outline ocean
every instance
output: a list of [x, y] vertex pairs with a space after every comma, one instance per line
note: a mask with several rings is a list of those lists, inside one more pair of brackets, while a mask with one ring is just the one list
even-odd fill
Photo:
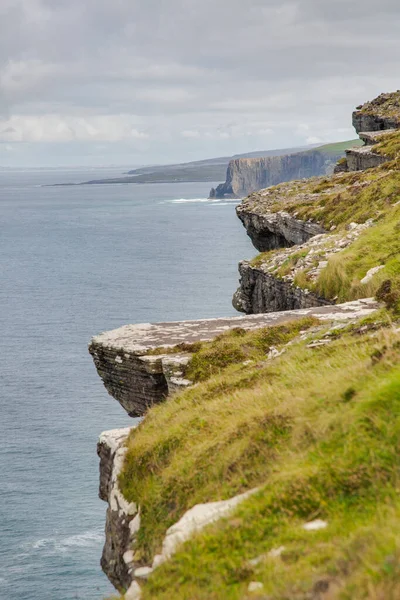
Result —
[[116, 170], [80, 170], [51, 170], [0, 171], [0, 323], [1, 327], [0, 498], [0, 600], [100, 600], [114, 591], [99, 567], [103, 538], [106, 505], [98, 499], [98, 461], [96, 453], [97, 436], [104, 430], [127, 426], [132, 422], [119, 405], [107, 394], [86, 349], [91, 335], [129, 323], [204, 318], [236, 314], [230, 303], [238, 281], [237, 262], [255, 253], [234, 211], [235, 201], [207, 201], [210, 183], [43, 187], [56, 182], [73, 182], [119, 175]]

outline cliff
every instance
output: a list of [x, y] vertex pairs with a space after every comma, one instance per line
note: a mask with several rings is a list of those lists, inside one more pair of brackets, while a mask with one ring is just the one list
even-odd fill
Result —
[[[359, 310], [360, 306], [351, 304], [328, 309], [319, 309], [311, 311], [294, 311], [283, 314], [279, 312], [241, 317], [222, 318], [164, 323], [129, 325], [95, 336], [89, 344], [89, 351], [93, 358], [97, 371], [110, 395], [115, 398], [131, 417], [142, 417], [153, 405], [161, 403], [170, 395], [192, 385], [190, 364], [192, 356], [204, 342], [217, 338], [228, 331], [239, 329], [247, 331], [277, 325], [288, 320], [302, 319], [306, 316], [317, 316], [322, 319], [347, 319], [349, 314], [353, 317], [353, 310]], [[317, 305], [310, 302], [309, 306], [295, 306], [292, 308], [310, 308]], [[100, 493], [103, 500], [108, 495]]]
[[[392, 127], [400, 121], [393, 108], [400, 104], [399, 93], [382, 95], [378, 99], [360, 107], [352, 116], [357, 127], [375, 126], [373, 130], [359, 132], [365, 146], [348, 149], [335, 174], [330, 177], [291, 182], [268, 188], [252, 194], [237, 207], [237, 213], [254, 245], [262, 254], [253, 261], [239, 264], [240, 286], [232, 299], [235, 309], [249, 314], [322, 305], [374, 294], [390, 270], [388, 264], [391, 249], [396, 246], [394, 224], [398, 208], [395, 198], [400, 191], [396, 157], [400, 155], [400, 132]], [[369, 245], [379, 239], [383, 245], [379, 253]], [[367, 247], [361, 260], [355, 251], [363, 246]], [[366, 281], [367, 272], [376, 267], [374, 275]], [[372, 112], [377, 106], [378, 114]]]
[[345, 148], [351, 146], [354, 142], [346, 142], [322, 147], [317, 149], [280, 156], [253, 158], [242, 158], [230, 161], [227, 172], [226, 181], [210, 191], [210, 198], [241, 198], [254, 191], [283, 182], [331, 173], [337, 160], [343, 156]]
[[400, 132], [392, 127], [396, 119], [393, 99], [397, 94], [367, 104], [379, 107], [378, 113], [366, 112], [372, 123], [391, 125], [382, 135], [374, 129], [360, 134], [370, 153], [383, 161], [363, 171], [368, 160], [353, 165], [346, 157], [345, 173], [285, 183], [249, 195], [236, 210], [261, 255], [240, 264], [241, 285], [235, 296], [236, 306], [250, 316], [184, 322], [132, 325], [94, 337], [89, 348], [106, 388], [132, 416], [144, 416], [134, 428], [103, 433], [99, 439], [100, 473], [100, 497], [108, 503], [102, 568], [126, 600], [210, 600], [246, 600], [253, 598], [316, 600], [396, 598], [400, 596], [400, 575], [396, 566], [400, 555], [400, 502], [398, 494], [400, 410], [400, 170]]
[[[378, 305], [370, 299], [331, 307], [321, 307], [305, 310], [273, 313], [254, 316], [160, 324], [149, 326], [129, 326], [95, 337], [96, 350], [103, 345], [109, 353], [113, 339], [115, 346], [114, 358], [98, 371], [103, 375], [105, 367], [111, 380], [121, 377], [120, 364], [115, 358], [132, 353], [133, 348], [156, 353], [151, 356], [175, 358], [181, 356], [183, 343], [189, 350], [184, 370], [190, 374], [192, 381], [187, 381], [186, 387], [196, 384], [194, 390], [214, 373], [221, 372], [228, 366], [237, 363], [239, 347], [245, 346], [246, 352], [242, 358], [243, 366], [261, 358], [272, 361], [280, 354], [274, 343], [289, 343], [305, 330], [315, 331], [352, 322], [373, 315]], [[138, 438], [147, 418], [141, 425], [101, 433], [96, 451], [100, 459], [100, 474], [99, 497], [108, 504], [105, 530], [106, 536], [101, 562], [103, 571], [118, 590], [130, 592], [125, 595], [126, 600], [139, 598], [141, 594], [139, 584], [143, 584], [162, 564], [171, 559], [185, 541], [207, 526], [232, 513], [237, 506], [259, 490], [255, 489], [244, 491], [234, 488], [229, 497], [210, 502], [194, 503], [190, 509], [173, 510], [173, 517], [159, 533], [163, 535], [150, 553], [141, 532], [149, 517], [149, 500], [131, 498], [130, 484], [135, 487], [150, 475], [147, 465], [143, 464], [143, 474], [133, 476], [126, 471], [128, 463], [138, 467], [137, 457], [132, 459], [129, 449], [130, 443]], [[124, 384], [126, 396], [136, 397], [138, 387], [143, 381], [143, 374], [130, 365], [131, 377]], [[176, 390], [169, 390], [169, 402], [184, 397]], [[166, 397], [161, 398], [154, 389], [152, 404], [161, 403]], [[269, 339], [264, 341], [260, 352], [260, 344], [267, 330], [271, 332]], [[141, 414], [148, 414], [148, 406], [142, 405]], [[222, 360], [218, 365], [218, 355], [221, 360], [221, 344], [224, 349]], [[214, 360], [210, 361], [209, 351], [214, 354]], [[119, 392], [114, 397], [121, 403]], [[157, 348], [158, 343], [166, 345]], [[234, 344], [229, 350], [227, 344]]]
[[400, 91], [392, 93], [383, 93], [373, 100], [360, 105], [353, 113], [353, 125], [357, 133], [363, 132], [388, 130], [392, 129], [396, 129], [400, 127]]

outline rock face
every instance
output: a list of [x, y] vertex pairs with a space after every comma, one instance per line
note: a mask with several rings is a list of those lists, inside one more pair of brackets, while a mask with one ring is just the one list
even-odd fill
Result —
[[[190, 358], [190, 351], [181, 352], [182, 344], [190, 345], [199, 341], [208, 341], [220, 334], [234, 328], [253, 330], [261, 327], [272, 326], [309, 315], [314, 315], [322, 319], [340, 320], [354, 317], [354, 311], [363, 310], [371, 310], [371, 306], [350, 303], [333, 307], [311, 308], [322, 305], [310, 297], [308, 301], [299, 299], [292, 301], [292, 308], [305, 308], [309, 310], [289, 310], [289, 299], [286, 304], [288, 311], [237, 317], [140, 325], [130, 325], [94, 337], [89, 347], [99, 373], [108, 391], [123, 407], [130, 415], [143, 416], [149, 407], [165, 400], [168, 394], [192, 384], [185, 377], [185, 368]], [[103, 479], [101, 487], [101, 496], [104, 500], [109, 496], [110, 468], [108, 441], [104, 448], [99, 446], [99, 456], [103, 458], [102, 467]], [[171, 349], [177, 346], [178, 353], [174, 354], [146, 355], [147, 351], [162, 347]], [[256, 310], [261, 307], [266, 308], [266, 295], [260, 291], [260, 304], [250, 304], [253, 308], [248, 312], [268, 312]], [[153, 385], [154, 369], [159, 375], [158, 385]], [[249, 287], [245, 286], [243, 290], [252, 289], [253, 281], [249, 281]], [[277, 310], [287, 310], [281, 308], [282, 304], [276, 301]], [[248, 270], [243, 266], [243, 275], [247, 277]]]
[[353, 148], [346, 151], [347, 167], [347, 171], [361, 171], [379, 166], [391, 160], [390, 158], [376, 153], [371, 149], [371, 146], [364, 146], [359, 148]]
[[333, 303], [326, 300], [307, 290], [294, 286], [292, 282], [275, 276], [253, 266], [247, 261], [243, 261], [239, 264], [240, 282], [240, 286], [233, 298], [233, 305], [236, 310], [249, 314], [254, 314], [281, 311], [290, 311], [300, 309], [308, 309], [314, 307], [329, 305]]
[[392, 93], [382, 94], [373, 100], [365, 103], [359, 107], [353, 113], [353, 125], [358, 133], [363, 132], [379, 131], [391, 129], [396, 129], [400, 127], [400, 91]]
[[282, 248], [273, 253], [268, 253], [259, 257], [252, 263], [248, 261], [243, 261], [239, 264], [240, 286], [233, 298], [233, 306], [240, 312], [250, 314], [301, 309], [329, 305], [334, 303], [305, 288], [304, 284], [300, 287], [296, 285], [296, 278], [301, 274], [311, 289], [322, 271], [328, 264], [329, 258], [348, 247], [368, 228], [373, 225], [373, 221], [369, 220], [362, 224], [351, 223], [346, 232], [314, 235], [306, 243], [288, 248]]
[[400, 123], [397, 117], [389, 117], [381, 116], [378, 114], [371, 114], [365, 113], [360, 110], [358, 110], [353, 113], [353, 125], [358, 133], [362, 132], [387, 130], [391, 129], [398, 128]]
[[118, 483], [118, 476], [121, 471], [126, 450], [124, 445], [131, 429], [126, 428], [109, 431], [102, 433], [99, 439], [97, 450], [100, 460], [100, 480], [99, 495], [101, 499], [108, 503], [105, 532], [106, 537], [101, 560], [101, 566], [104, 572], [116, 588], [122, 591], [129, 588], [132, 582], [132, 573], [136, 566], [133, 560], [131, 549], [140, 526], [140, 517], [137, 504], [128, 503], [122, 495]]
[[225, 183], [221, 184], [210, 192], [210, 197], [223, 198], [241, 198], [254, 191], [283, 182], [297, 179], [308, 178], [313, 176], [326, 174], [332, 171], [336, 161], [340, 158], [341, 154], [329, 156], [317, 150], [303, 152], [281, 156], [232, 160], [229, 164]]
[[285, 211], [260, 213], [252, 208], [245, 200], [243, 203], [236, 208], [237, 215], [242, 222], [254, 246], [261, 252], [269, 251], [270, 250], [304, 243], [314, 236], [318, 234], [324, 233], [324, 229], [318, 224], [297, 219]]

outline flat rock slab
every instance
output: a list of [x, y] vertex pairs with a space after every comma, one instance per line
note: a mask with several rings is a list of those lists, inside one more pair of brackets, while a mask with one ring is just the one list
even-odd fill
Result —
[[[373, 299], [364, 299], [339, 305], [324, 306], [288, 311], [235, 317], [149, 324], [127, 325], [115, 330], [103, 333], [94, 337], [89, 344], [89, 351], [93, 357], [98, 372], [107, 390], [123, 407], [131, 417], [142, 416], [149, 407], [164, 400], [169, 392], [191, 384], [184, 377], [185, 366], [190, 359], [190, 354], [183, 352], [171, 354], [167, 350], [182, 344], [190, 344], [200, 341], [210, 341], [220, 334], [235, 328], [242, 328], [248, 330], [277, 325], [308, 316], [314, 316], [325, 321], [340, 321], [368, 316], [379, 307]], [[166, 354], [148, 355], [149, 351], [165, 347]]]

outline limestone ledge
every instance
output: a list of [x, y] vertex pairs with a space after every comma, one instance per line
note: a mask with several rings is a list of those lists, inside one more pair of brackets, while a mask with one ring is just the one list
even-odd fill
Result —
[[[315, 302], [310, 295], [310, 301], [292, 302], [293, 308], [302, 310], [292, 310], [285, 305], [286, 312], [272, 312], [264, 299], [263, 304], [253, 306], [253, 312], [264, 310], [270, 312], [245, 316], [165, 323], [130, 325], [97, 336], [92, 340], [90, 347], [98, 372], [110, 394], [121, 404], [130, 415], [141, 416], [145, 414], [148, 408], [165, 400], [168, 394], [184, 388], [193, 383], [185, 378], [185, 368], [190, 359], [190, 353], [146, 355], [147, 351], [161, 347], [173, 348], [178, 345], [211, 340], [220, 334], [235, 328], [250, 330], [279, 324], [312, 315], [324, 320], [344, 320], [368, 314], [375, 309], [376, 305], [368, 300], [331, 307], [320, 305], [329, 303]], [[107, 497], [107, 484], [103, 483], [103, 496]], [[284, 310], [278, 305], [278, 310]]]
[[108, 503], [105, 531], [105, 542], [101, 559], [101, 566], [104, 572], [115, 587], [121, 591], [129, 588], [133, 579], [132, 573], [136, 567], [131, 550], [140, 526], [140, 517], [139, 510], [136, 504], [127, 502], [119, 489], [118, 478], [122, 468], [126, 452], [125, 443], [132, 428], [124, 428], [103, 432], [98, 441], [97, 450], [100, 460], [100, 478], [99, 495], [101, 499]]
[[390, 157], [379, 154], [373, 151], [369, 145], [361, 147], [357, 147], [346, 150], [347, 171], [363, 171], [367, 169], [378, 167], [385, 163], [391, 161]]
[[193, 535], [218, 520], [227, 516], [242, 502], [258, 490], [254, 489], [227, 500], [196, 505], [185, 513], [180, 520], [167, 530], [160, 553], [155, 556], [151, 565], [145, 566], [134, 561], [136, 536], [140, 527], [140, 509], [136, 504], [127, 502], [119, 489], [118, 477], [121, 472], [126, 452], [126, 441], [133, 428], [125, 428], [102, 432], [98, 442], [98, 454], [100, 458], [100, 476], [99, 495], [101, 499], [108, 503], [105, 532], [106, 536], [101, 562], [102, 569], [114, 586], [121, 592], [127, 590], [125, 596], [126, 600], [138, 600], [141, 595], [140, 582], [147, 579], [153, 570], [168, 560], [178, 551], [179, 547]]
[[273, 249], [302, 244], [314, 236], [323, 233], [325, 231], [319, 224], [308, 221], [303, 221], [295, 217], [284, 211], [274, 212], [268, 211], [264, 213], [258, 211], [251, 208], [248, 203], [245, 201], [236, 208], [237, 215], [242, 222], [254, 246], [261, 252], [268, 251]]
[[327, 265], [330, 257], [350, 246], [365, 230], [373, 225], [373, 221], [369, 219], [366, 223], [360, 224], [354, 223], [350, 224], [346, 232], [339, 234], [332, 233], [316, 235], [304, 244], [287, 249], [278, 250], [274, 253], [266, 255], [265, 259], [261, 256], [253, 262], [245, 261], [239, 262], [240, 285], [233, 298], [233, 306], [239, 311], [248, 314], [253, 314], [301, 309], [327, 305], [335, 303], [320, 296], [305, 288], [296, 286], [296, 277], [300, 272], [306, 274], [307, 279], [310, 283], [310, 288], [316, 282], [321, 272]]

